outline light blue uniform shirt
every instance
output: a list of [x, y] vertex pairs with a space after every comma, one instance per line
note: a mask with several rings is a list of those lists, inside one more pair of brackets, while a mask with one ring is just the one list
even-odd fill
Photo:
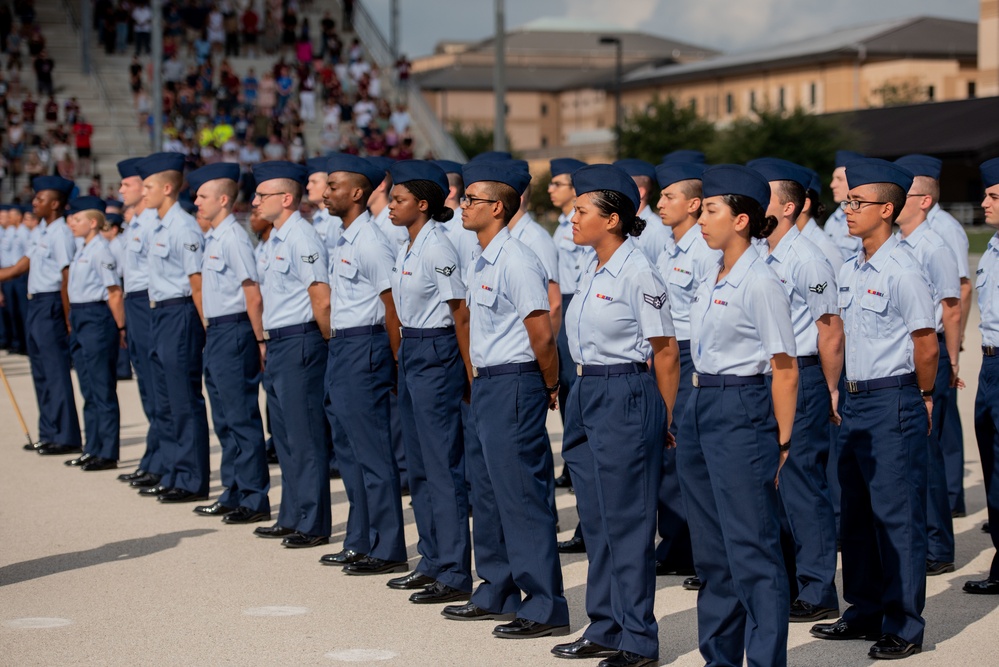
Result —
[[716, 276], [722, 257], [722, 251], [709, 248], [701, 234], [699, 226], [695, 225], [668, 249], [661, 254], [657, 263], [657, 267], [667, 286], [671, 315], [678, 340], [688, 341], [690, 337], [690, 309], [697, 290], [701, 284], [710, 276]]
[[260, 244], [262, 248], [257, 264], [264, 309], [263, 314], [263, 326], [266, 331], [293, 325], [304, 324], [315, 320], [308, 289], [313, 283], [329, 283], [328, 265], [325, 247], [317, 232], [298, 212], [294, 212], [279, 228], [272, 229], [268, 241]]
[[652, 210], [647, 204], [637, 215], [646, 222], [646, 227], [640, 236], [636, 238], [636, 243], [653, 265], [657, 263], [658, 259], [662, 253], [670, 250], [674, 242], [671, 228], [663, 224], [657, 212]]
[[192, 216], [185, 212], [179, 203], [175, 202], [167, 212], [162, 220], [154, 213], [151, 227], [148, 271], [149, 275], [149, 297], [151, 302], [190, 296], [192, 292], [189, 276], [202, 273], [204, 235]]
[[108, 247], [114, 257], [119, 278], [123, 278], [124, 272], [124, 264], [126, 253], [125, 240], [121, 233], [108, 241]]
[[392, 295], [402, 326], [417, 328], [439, 328], [453, 326], [454, 321], [447, 301], [466, 298], [466, 291], [457, 252], [438, 223], [431, 221], [426, 224], [414, 240], [410, 249], [401, 248], [390, 275]]
[[511, 237], [528, 247], [539, 259], [545, 272], [547, 280], [556, 284], [560, 283], [558, 254], [554, 241], [547, 231], [536, 222], [529, 213], [525, 213], [517, 222], [514, 227], [508, 227]]
[[258, 277], [252, 245], [248, 235], [242, 227], [237, 224], [233, 216], [229, 215], [215, 228], [210, 230], [206, 238], [202, 270], [203, 282], [203, 310], [205, 319], [246, 312], [247, 308], [243, 286], [244, 281], [258, 282]]
[[397, 248], [408, 244], [409, 240], [408, 231], [403, 227], [394, 225], [389, 218], [390, 211], [387, 205], [377, 216], [373, 216], [373, 220], [385, 238], [393, 244], [393, 257]]
[[717, 279], [720, 267], [712, 271], [698, 289], [691, 307], [691, 355], [697, 373], [749, 376], [771, 373], [771, 357], [781, 353], [796, 357], [795, 338], [791, 321], [789, 297], [775, 274], [768, 266], [755, 247], [750, 246], [721, 281]]
[[131, 221], [124, 228], [122, 233], [125, 237], [125, 242], [127, 251], [124, 263], [124, 277], [126, 289], [126, 293], [130, 293], [147, 290], [149, 286], [149, 257], [150, 238], [157, 219], [156, 210], [146, 209], [137, 215], [133, 216]]
[[818, 354], [818, 335], [817, 320], [828, 314], [838, 315], [836, 277], [832, 267], [819, 249], [799, 232], [796, 227], [792, 227], [766, 258], [767, 265], [774, 270], [790, 299], [790, 310], [798, 356], [813, 356]]
[[324, 208], [316, 211], [312, 220], [313, 226], [323, 241], [327, 251], [327, 255], [331, 255], [338, 239], [343, 230], [342, 220], [337, 216], [333, 216]]
[[78, 304], [105, 301], [109, 298], [107, 288], [122, 285], [117, 264], [106, 239], [98, 234], [77, 253], [70, 266], [68, 285], [68, 296], [71, 304]]
[[830, 264], [835, 275], [844, 262], [842, 254], [831, 238], [820, 228], [814, 218], [810, 218], [803, 229], [800, 230], [801, 235], [813, 243], [822, 253]]
[[14, 265], [17, 261], [14, 257], [14, 253], [15, 239], [17, 235], [17, 228], [12, 226], [0, 230], [0, 268], [6, 268]]
[[550, 310], [547, 288], [548, 280], [545, 270], [536, 254], [522, 243], [511, 237], [508, 228], [503, 228], [470, 264], [466, 280], [469, 290], [467, 300], [470, 313], [470, 357], [474, 367], [487, 367], [505, 364], [536, 361], [523, 320], [533, 312]]
[[558, 264], [559, 284], [562, 294], [573, 294], [578, 288], [583, 273], [587, 271], [596, 260], [595, 252], [590, 246], [578, 245], [573, 241], [571, 220], [573, 214], [561, 214], [558, 219], [558, 225], [554, 237], [558, 258]]
[[29, 252], [30, 264], [27, 290], [29, 294], [35, 294], [60, 291], [62, 287], [62, 270], [70, 265], [76, 251], [76, 244], [64, 218], [60, 217], [44, 227], [40, 224], [36, 242]]
[[850, 380], [855, 381], [902, 375], [914, 372], [913, 345], [910, 334], [921, 329], [934, 329], [935, 323], [932, 297], [916, 259], [892, 235], [868, 262], [860, 255], [841, 266], [838, 279], [839, 306], [844, 323], [846, 376]]
[[934, 304], [936, 328], [937, 333], [943, 333], [943, 300], [949, 298], [960, 299], [960, 280], [957, 260], [943, 239], [938, 235], [924, 222], [917, 226], [908, 237], [903, 238], [900, 231], [896, 234], [901, 246], [909, 250], [920, 266], [924, 278], [930, 289]]
[[836, 209], [829, 217], [826, 221], [824, 231], [833, 241], [840, 251], [843, 263], [847, 261], [858, 254], [862, 248], [862, 241], [858, 238], [850, 235], [848, 229], [845, 211], [837, 205]]
[[566, 312], [566, 331], [570, 353], [576, 364], [591, 365], [609, 365], [631, 362], [644, 363], [652, 354], [649, 338], [675, 336], [666, 286], [661, 276], [630, 237], [617, 249], [609, 260], [598, 270], [595, 262], [583, 275], [578, 289]]
[[982, 336], [982, 344], [986, 346], [999, 346], [999, 232], [991, 238], [985, 251], [980, 259], [976, 273], [976, 286], [981, 316], [979, 328]]
[[28, 228], [25, 224], [21, 224], [16, 229], [14, 237], [14, 250], [13, 254], [16, 258], [15, 263], [28, 254], [28, 251], [34, 243], [33, 230]]
[[959, 278], [963, 279], [971, 277], [968, 257], [969, 249], [969, 240], [963, 225], [950, 214], [942, 209], [938, 202], [929, 210], [926, 221], [931, 229], [941, 237], [950, 249], [956, 258], [959, 272]]
[[452, 220], [442, 224], [441, 226], [452, 245], [457, 250], [459, 261], [459, 266], [464, 270], [472, 260], [481, 250], [476, 233], [463, 227], [461, 209], [455, 210]]
[[391, 288], [391, 274], [399, 248], [382, 234], [369, 212], [365, 211], [344, 230], [330, 259], [331, 271], [330, 279], [331, 291], [331, 328], [338, 329], [385, 324], [385, 307], [380, 295]]

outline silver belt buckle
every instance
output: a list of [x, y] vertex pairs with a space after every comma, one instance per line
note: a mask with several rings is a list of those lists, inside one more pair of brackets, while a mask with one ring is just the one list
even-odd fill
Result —
[[694, 388], [699, 388], [699, 376], [696, 372], [692, 374], [692, 384]]
[[157, 306], [157, 302], [152, 300], [149, 301], [149, 306], [151, 309], [155, 309]]
[[846, 386], [848, 393], [859, 393], [859, 389], [857, 381], [846, 381]]
[[472, 369], [473, 378], [478, 378], [479, 376], [479, 372], [477, 367], [473, 366]]
[[270, 340], [270, 332], [266, 329], [263, 333], [263, 338], [266, 342]]
[[331, 339], [337, 337], [337, 330], [333, 328], [331, 328], [330, 337]]
[[583, 374], [583, 365], [577, 363], [576, 368], [576, 372], [577, 376], [582, 376]]

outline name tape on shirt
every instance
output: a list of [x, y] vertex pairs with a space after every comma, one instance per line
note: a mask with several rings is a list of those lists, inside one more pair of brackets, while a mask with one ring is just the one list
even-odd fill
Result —
[[660, 295], [655, 295], [643, 294], [645, 302], [654, 307], [655, 309], [660, 310], [667, 303], [667, 293], [665, 292]]

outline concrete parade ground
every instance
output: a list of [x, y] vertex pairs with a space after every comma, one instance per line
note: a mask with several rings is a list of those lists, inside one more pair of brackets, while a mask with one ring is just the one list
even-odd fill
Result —
[[[193, 504], [165, 505], [141, 496], [115, 478], [120, 471], [132, 471], [143, 453], [146, 425], [134, 381], [120, 383], [122, 449], [119, 471], [85, 472], [62, 465], [68, 457], [44, 457], [21, 450], [25, 440], [6, 395], [0, 398], [0, 665], [327, 665], [341, 663], [419, 666], [478, 665], [566, 665], [548, 652], [554, 644], [578, 638], [585, 626], [585, 554], [561, 557], [573, 633], [569, 637], [514, 641], [492, 638], [493, 621], [455, 622], [440, 617], [440, 606], [409, 604], [408, 593], [385, 587], [388, 576], [352, 577], [318, 563], [320, 555], [339, 551], [349, 508], [341, 480], [332, 480], [333, 536], [329, 547], [294, 550], [252, 535], [253, 526], [232, 526], [192, 513]], [[979, 530], [986, 515], [981, 469], [973, 429], [973, 406], [981, 357], [977, 306], [969, 322], [961, 373], [969, 386], [960, 395], [966, 457], [967, 518], [954, 519], [957, 545], [957, 572], [928, 578], [924, 652], [906, 660], [906, 665], [986, 665], [999, 663], [999, 597], [967, 595], [960, 590], [965, 580], [986, 578], [993, 551], [989, 537]], [[697, 649], [696, 593], [681, 589], [681, 576], [657, 578], [656, 614], [659, 621], [662, 665], [703, 665]], [[791, 624], [788, 649], [790, 665], [869, 665], [867, 641], [830, 642], [811, 638], [807, 624]], [[37, 412], [27, 358], [0, 353], [0, 360], [35, 438]], [[563, 540], [569, 538], [576, 523], [573, 494], [557, 491]], [[416, 530], [408, 498], [404, 498], [410, 566], [417, 563]], [[212, 434], [212, 502], [218, 495], [219, 444]], [[548, 420], [558, 471], [561, 431], [556, 414]], [[271, 500], [275, 517], [281, 491], [278, 467], [272, 466]]]

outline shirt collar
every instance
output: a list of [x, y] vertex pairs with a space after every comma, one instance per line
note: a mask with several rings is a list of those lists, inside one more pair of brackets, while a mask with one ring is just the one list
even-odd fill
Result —
[[231, 213], [216, 227], [209, 230], [206, 236], [209, 239], [219, 239], [225, 233], [235, 224], [235, 218]]
[[625, 239], [624, 243], [614, 252], [612, 256], [602, 268], [597, 272], [608, 272], [612, 277], [617, 277], [631, 254], [637, 248], [630, 237]]
[[346, 227], [341, 235], [341, 239], [346, 243], [352, 244], [360, 232], [363, 226], [371, 222], [372, 217], [369, 211], [366, 210], [352, 222], [349, 227]]
[[790, 248], [790, 246], [800, 234], [799, 230], [794, 225], [779, 242], [770, 254], [773, 259], [778, 262], [783, 262]]
[[512, 238], [508, 228], [504, 227], [490, 242], [485, 249], [483, 249], [480, 255], [485, 261], [491, 264], [495, 263], [504, 245]]
[[271, 233], [270, 239], [275, 239], [283, 241], [287, 238], [293, 226], [297, 225], [300, 220], [302, 220], [300, 213], [296, 211], [294, 211], [279, 229], [275, 227]]
[[700, 233], [699, 225], [695, 223], [678, 241], [674, 236], [674, 240], [672, 248], [670, 248], [670, 255], [676, 257], [681, 252], [687, 253]]
[[[867, 260], [865, 265], [880, 273], [890, 254], [899, 244], [899, 240], [897, 236], [892, 235], [878, 250], [872, 257]], [[858, 262], [860, 257], [858, 254]]]
[[911, 247], [915, 247], [925, 236], [929, 228], [925, 221], [914, 228], [907, 237], [902, 237], [901, 230], [897, 235], [899, 241]]
[[760, 258], [759, 252], [755, 246], [751, 245], [749, 247], [719, 284], [728, 284], [734, 287], [738, 287], [746, 276], [754, 262]]
[[801, 231], [801, 233], [809, 232], [813, 232], [817, 230], [821, 232], [821, 228], [819, 228], [818, 224], [814, 218], [809, 218], [804, 227]]
[[411, 247], [407, 250], [407, 255], [413, 254], [411, 255], [419, 256], [423, 247], [436, 224], [432, 219], [426, 223], [412, 242]]
[[575, 213], [574, 209], [568, 213], [561, 213], [558, 218], [558, 222], [559, 226], [571, 226], [571, 220]]
[[999, 230], [988, 240], [987, 248], [998, 254], [999, 254]]
[[178, 212], [183, 210], [179, 202], [174, 202], [160, 221], [160, 226], [169, 228], [177, 216]]

